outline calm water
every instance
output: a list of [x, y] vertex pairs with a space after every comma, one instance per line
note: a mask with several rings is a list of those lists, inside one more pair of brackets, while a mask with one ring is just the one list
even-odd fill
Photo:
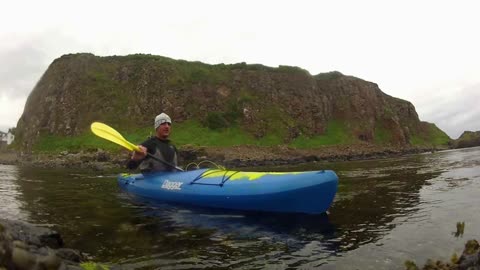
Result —
[[[480, 239], [480, 148], [466, 149], [371, 161], [311, 164], [292, 167], [254, 168], [258, 170], [292, 171], [299, 170], [334, 169], [340, 177], [339, 191], [329, 214], [316, 216], [296, 215], [252, 214], [189, 208], [169, 205], [145, 206], [132, 201], [116, 187], [115, 174], [103, 174], [65, 170], [31, 169], [0, 165], [0, 216], [18, 219], [50, 227], [60, 232], [68, 246], [88, 253], [92, 260], [114, 264], [122, 264], [125, 269], [390, 269], [403, 269], [404, 260], [412, 260], [422, 265], [429, 258], [446, 260], [455, 252], [459, 255], [467, 239]], [[456, 222], [465, 222], [464, 234], [456, 233]]]

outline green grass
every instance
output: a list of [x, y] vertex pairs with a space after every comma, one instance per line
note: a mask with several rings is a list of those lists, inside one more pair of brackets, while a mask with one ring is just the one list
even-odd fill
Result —
[[80, 264], [80, 266], [82, 269], [89, 270], [109, 270], [110, 268], [106, 265], [98, 263], [92, 262], [88, 261], [90, 262], [84, 262]]
[[243, 145], [270, 146], [283, 144], [283, 138], [278, 134], [270, 133], [261, 138], [256, 138], [248, 133], [242, 128], [236, 125], [228, 128], [213, 130], [203, 126], [197, 121], [190, 120], [185, 122], [174, 125], [173, 128], [171, 138], [174, 143], [178, 146], [186, 145], [205, 146], [216, 146], [225, 147]]
[[276, 134], [267, 134], [267, 135], [261, 138], [257, 139], [256, 138], [252, 144], [251, 142], [251, 145], [262, 146], [271, 146], [280, 145], [284, 144], [283, 139], [280, 135]]
[[[254, 137], [238, 126], [233, 126], [228, 128], [213, 130], [203, 126], [197, 121], [192, 120], [172, 125], [171, 141], [178, 147], [185, 145], [204, 146], [216, 146], [225, 147], [241, 145], [271, 146], [283, 144], [283, 138], [277, 134], [270, 134], [258, 139]], [[57, 136], [47, 135], [41, 136], [33, 150], [37, 152], [43, 152], [56, 153], [64, 151], [76, 151], [101, 149], [109, 151], [120, 151], [123, 147], [98, 137], [89, 131], [81, 135], [72, 137], [68, 136]], [[135, 144], [139, 144], [144, 141], [149, 137], [154, 135], [154, 130], [150, 127], [129, 130], [117, 130], [129, 141]]]
[[410, 142], [412, 145], [419, 146], [446, 146], [451, 141], [450, 137], [441, 130], [437, 128], [435, 124], [428, 123], [428, 126], [427, 131], [425, 135], [416, 135], [411, 137]]
[[[32, 149], [37, 152], [48, 152], [55, 153], [65, 151], [71, 151], [92, 150], [101, 149], [111, 151], [118, 151], [123, 148], [121, 146], [99, 137], [98, 137], [89, 131], [78, 136], [59, 136], [47, 135], [41, 136], [39, 140]], [[118, 130], [127, 140], [135, 144], [139, 144], [145, 140], [150, 136], [153, 135], [153, 130], [148, 128], [143, 128], [131, 133], [123, 133]]]
[[374, 143], [379, 144], [386, 144], [392, 141], [392, 135], [390, 131], [382, 125], [381, 124], [377, 124], [375, 127], [374, 138]]
[[[236, 124], [226, 128], [216, 129], [211, 129], [202, 125], [199, 121], [190, 120], [180, 123], [174, 123], [171, 138], [174, 144], [181, 148], [183, 145], [228, 147], [242, 145], [269, 146], [281, 145], [285, 144], [284, 139], [284, 133], [282, 130], [275, 132], [271, 130], [262, 138], [256, 138], [245, 130]], [[41, 136], [33, 150], [37, 152], [51, 152], [92, 150], [101, 149], [114, 152], [123, 149], [122, 147], [99, 137], [89, 131], [79, 136]], [[309, 137], [305, 135], [301, 135], [288, 144], [289, 146], [300, 149], [313, 148], [331, 145], [342, 145], [355, 143], [355, 139], [351, 136], [345, 123], [341, 121], [330, 121], [327, 127], [324, 135]], [[450, 139], [447, 135], [433, 125], [429, 125], [427, 136], [414, 136], [411, 140], [412, 145], [447, 145]], [[154, 130], [150, 127], [134, 128], [128, 130], [118, 130], [127, 140], [135, 144], [138, 144], [144, 141], [149, 137], [154, 135]], [[388, 130], [382, 127], [376, 127], [374, 142], [378, 144], [388, 143], [391, 139], [391, 135]], [[275, 109], [270, 113], [275, 114]]]
[[300, 136], [293, 140], [289, 145], [296, 148], [303, 149], [308, 148], [312, 148], [329, 145], [339, 145], [352, 143], [355, 140], [350, 136], [348, 135], [347, 128], [343, 122], [339, 121], [330, 121], [327, 126], [325, 134], [320, 136], [307, 137], [305, 136]]
[[217, 129], [213, 130], [203, 126], [197, 121], [190, 120], [182, 123], [176, 124], [173, 127], [171, 138], [174, 143], [178, 146], [185, 145], [208, 146], [231, 146], [249, 144], [254, 144], [255, 142], [254, 138], [237, 126], [221, 129]]
[[[254, 128], [264, 128], [267, 134], [266, 138], [262, 138], [267, 142], [278, 142], [275, 144], [283, 144], [283, 140], [280, 138], [285, 138], [287, 135], [288, 126], [289, 127], [293, 126], [295, 122], [293, 118], [289, 115], [283, 112], [279, 105], [273, 104], [263, 110], [259, 118], [262, 119], [267, 119], [269, 120], [262, 123], [251, 123], [253, 126], [258, 125]], [[263, 125], [263, 127], [258, 126], [259, 125]]]
[[480, 132], [476, 132], [466, 131], [461, 134], [461, 136], [457, 139], [460, 140], [466, 140], [468, 141], [473, 140], [479, 136], [480, 134]]
[[85, 134], [78, 136], [73, 137], [65, 136], [52, 136], [54, 135], [41, 136], [38, 142], [34, 146], [33, 150], [36, 152], [51, 152], [53, 153], [65, 151], [78, 151], [82, 150], [103, 149], [112, 151], [120, 148], [112, 143], [106, 143], [106, 141], [96, 136], [92, 133], [89, 134]]

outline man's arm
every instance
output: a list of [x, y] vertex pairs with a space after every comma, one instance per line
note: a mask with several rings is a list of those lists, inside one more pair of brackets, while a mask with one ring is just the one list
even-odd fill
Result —
[[128, 162], [127, 163], [127, 168], [131, 170], [136, 169], [145, 158], [146, 158], [148, 150], [144, 145], [147, 143], [145, 142], [144, 141], [143, 145], [138, 145], [141, 151], [133, 151], [132, 155]]

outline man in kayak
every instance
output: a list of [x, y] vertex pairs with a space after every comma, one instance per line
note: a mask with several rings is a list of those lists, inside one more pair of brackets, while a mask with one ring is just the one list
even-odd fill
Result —
[[[134, 151], [127, 165], [128, 169], [135, 169], [140, 166], [141, 173], [147, 172], [170, 171], [176, 171], [175, 167], [177, 166], [177, 148], [172, 144], [168, 138], [171, 131], [171, 118], [163, 112], [155, 117], [154, 126], [157, 134], [148, 139], [139, 145], [141, 152]], [[147, 153], [154, 156], [155, 158], [150, 157]]]

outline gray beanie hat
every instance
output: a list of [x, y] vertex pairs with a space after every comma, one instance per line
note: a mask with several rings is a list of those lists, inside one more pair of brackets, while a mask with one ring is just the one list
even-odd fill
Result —
[[154, 125], [155, 129], [156, 129], [162, 124], [166, 122], [171, 124], [171, 118], [166, 114], [162, 112], [162, 113], [156, 116], [155, 119]]

